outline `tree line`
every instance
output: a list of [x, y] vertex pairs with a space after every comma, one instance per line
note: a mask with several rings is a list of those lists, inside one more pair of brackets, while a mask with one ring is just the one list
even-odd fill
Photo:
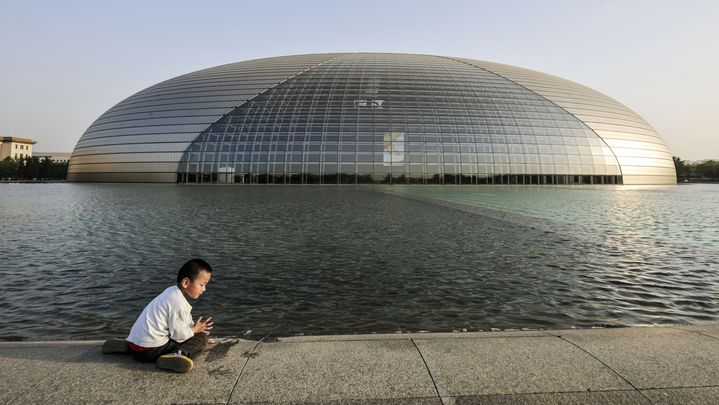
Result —
[[[67, 176], [68, 162], [55, 162], [47, 158], [41, 160], [36, 157], [30, 157], [14, 159], [9, 156], [0, 162], [0, 179], [25, 180], [65, 180]], [[712, 160], [708, 160], [701, 163], [689, 163], [679, 157], [673, 156], [678, 181], [682, 182], [686, 181], [690, 182], [699, 181], [719, 181], [719, 161]]]
[[710, 182], [719, 181], [719, 161], [712, 160], [708, 160], [701, 163], [689, 163], [675, 156], [673, 156], [678, 182]]
[[48, 158], [40, 159], [35, 156], [15, 159], [8, 157], [0, 162], [0, 180], [63, 180], [67, 179], [68, 162], [55, 162]]

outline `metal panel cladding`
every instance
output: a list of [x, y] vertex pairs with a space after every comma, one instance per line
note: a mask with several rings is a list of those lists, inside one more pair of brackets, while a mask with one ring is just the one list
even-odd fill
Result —
[[515, 82], [546, 98], [564, 109], [586, 124], [590, 128], [610, 147], [617, 158], [622, 170], [624, 184], [676, 184], [676, 174], [672, 156], [662, 139], [648, 123], [632, 110], [603, 94], [587, 87], [555, 76], [512, 66], [473, 60], [459, 59], [492, 72]]
[[577, 184], [668, 184], [676, 182], [672, 160], [662, 140], [648, 124], [625, 106], [595, 91], [563, 79], [515, 67], [473, 60], [423, 55], [354, 53], [292, 56], [242, 62], [199, 71], [172, 79], [137, 93], [106, 112], [82, 135], [71, 160], [69, 179], [76, 181], [116, 181], [304, 184], [308, 183]]
[[223, 65], [190, 73], [156, 84], [129, 97], [107, 111], [90, 126], [78, 142], [71, 157], [68, 174], [69, 181], [135, 182], [175, 182], [178, 162], [189, 145], [202, 131], [219, 118], [252, 97], [292, 76], [333, 57], [330, 53], [322, 55], [304, 55], [262, 59]]

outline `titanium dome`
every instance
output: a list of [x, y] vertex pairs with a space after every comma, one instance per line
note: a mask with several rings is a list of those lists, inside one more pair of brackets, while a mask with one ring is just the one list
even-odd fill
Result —
[[521, 68], [477, 60], [424, 55], [361, 53], [337, 53], [278, 57], [240, 62], [197, 71], [156, 84], [127, 98], [103, 114], [85, 132], [75, 147], [69, 166], [68, 181], [133, 182], [312, 183], [581, 184], [676, 184], [674, 163], [662, 139], [647, 122], [622, 104], [596, 91], [561, 78]]

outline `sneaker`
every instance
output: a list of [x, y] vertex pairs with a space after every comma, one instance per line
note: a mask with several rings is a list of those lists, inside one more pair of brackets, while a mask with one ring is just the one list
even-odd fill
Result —
[[126, 340], [125, 339], [111, 338], [104, 342], [102, 349], [103, 354], [126, 354], [130, 353], [130, 349]]
[[157, 367], [161, 369], [169, 370], [178, 373], [185, 373], [190, 371], [194, 366], [193, 362], [190, 358], [180, 354], [166, 354], [159, 357], [157, 361]]

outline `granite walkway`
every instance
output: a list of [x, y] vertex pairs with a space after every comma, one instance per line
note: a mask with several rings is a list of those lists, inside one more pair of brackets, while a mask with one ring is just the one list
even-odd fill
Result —
[[600, 404], [719, 404], [719, 325], [702, 326], [642, 327], [610, 329], [463, 333], [438, 333], [291, 337], [258, 341], [222, 339], [196, 361], [196, 369], [185, 375], [157, 370], [154, 365], [136, 363], [127, 355], [102, 355], [100, 341], [0, 342], [0, 403], [257, 403], [484, 404]]

